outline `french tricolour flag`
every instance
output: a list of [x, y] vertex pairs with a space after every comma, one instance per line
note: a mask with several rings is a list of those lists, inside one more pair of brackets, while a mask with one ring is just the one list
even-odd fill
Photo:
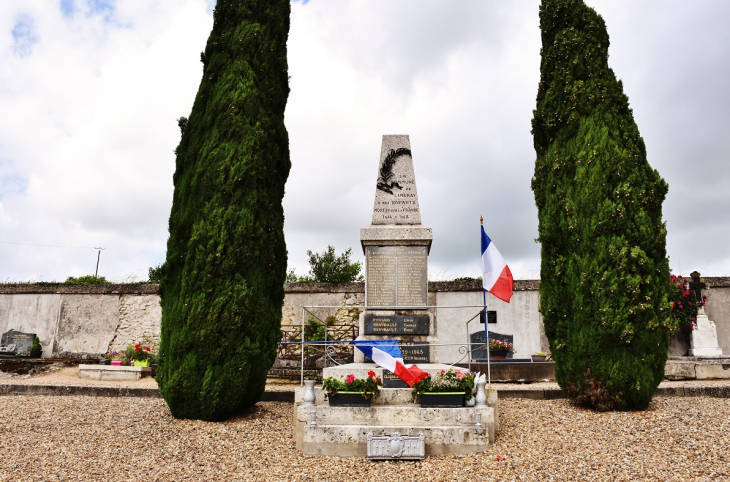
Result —
[[355, 340], [351, 342], [354, 345], [377, 364], [393, 373], [411, 387], [423, 377], [427, 374], [414, 365], [407, 367], [403, 364], [401, 351], [397, 340]]
[[481, 229], [481, 253], [483, 268], [483, 288], [501, 300], [509, 303], [513, 293], [513, 277], [507, 264], [495, 245], [487, 235], [482, 224]]

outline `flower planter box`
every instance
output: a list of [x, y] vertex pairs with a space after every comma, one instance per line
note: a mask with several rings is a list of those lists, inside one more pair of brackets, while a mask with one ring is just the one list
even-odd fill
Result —
[[546, 355], [531, 355], [532, 361], [533, 362], [545, 362], [547, 357]]
[[371, 407], [372, 394], [367, 394], [367, 397], [363, 396], [363, 392], [345, 392], [341, 391], [334, 395], [328, 395], [329, 406], [353, 407]]
[[149, 367], [150, 365], [150, 361], [149, 359], [147, 360], [134, 360], [134, 366], [139, 367]]
[[507, 350], [490, 350], [490, 357], [493, 359], [506, 359], [508, 352]]
[[423, 393], [419, 395], [420, 399], [420, 406], [423, 408], [438, 408], [463, 407], [465, 392], [432, 392], [430, 393]]

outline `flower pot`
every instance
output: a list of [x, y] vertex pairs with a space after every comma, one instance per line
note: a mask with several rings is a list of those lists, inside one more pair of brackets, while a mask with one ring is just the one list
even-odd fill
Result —
[[112, 360], [111, 363], [112, 366], [122, 366], [123, 364], [123, 360]]
[[134, 366], [137, 367], [149, 367], [150, 365], [150, 360], [148, 359], [146, 360], [134, 360]]
[[35, 358], [41, 358], [42, 352], [42, 350], [31, 350], [30, 355], [30, 357]]
[[506, 359], [508, 352], [507, 350], [490, 350], [490, 358], [495, 359]]
[[423, 408], [438, 408], [459, 407], [463, 406], [465, 396], [464, 392], [431, 392], [429, 393], [423, 393], [419, 395], [420, 399], [420, 406]]
[[354, 407], [371, 407], [372, 394], [366, 394], [367, 396], [363, 396], [363, 392], [347, 392], [341, 391], [336, 394], [328, 396], [329, 404], [331, 406]]
[[532, 361], [533, 362], [545, 362], [547, 357], [547, 355], [531, 355]]
[[99, 362], [100, 365], [111, 365], [111, 360], [106, 358], [101, 360]]

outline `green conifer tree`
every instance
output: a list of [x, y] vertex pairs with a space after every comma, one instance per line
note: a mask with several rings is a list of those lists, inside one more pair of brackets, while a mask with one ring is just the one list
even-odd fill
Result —
[[667, 306], [668, 263], [665, 246], [666, 234], [661, 208], [669, 186], [647, 162], [646, 151], [621, 83], [608, 66], [609, 39], [603, 19], [580, 0], [543, 0], [540, 9], [542, 40], [541, 76], [532, 126], [537, 159], [532, 184], [539, 215], [539, 239], [542, 249], [540, 308], [556, 369], [556, 377], [562, 389], [577, 402], [600, 409], [645, 409], [663, 377], [669, 342], [669, 312]]
[[160, 391], [175, 417], [209, 420], [222, 420], [238, 409], [254, 405], [264, 390], [267, 371], [275, 360], [280, 324], [287, 259], [283, 228], [282, 198], [290, 167], [288, 136], [284, 123], [284, 112], [289, 91], [286, 50], [290, 19], [290, 0], [218, 0], [213, 16], [214, 25], [201, 59], [204, 73], [189, 119], [180, 118], [181, 140], [176, 152], [173, 204], [170, 216], [167, 255], [160, 281], [162, 305], [161, 360], [157, 378]]

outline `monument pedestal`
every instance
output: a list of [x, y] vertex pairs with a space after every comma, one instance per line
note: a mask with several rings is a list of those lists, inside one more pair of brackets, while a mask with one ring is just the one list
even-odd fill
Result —
[[[403, 436], [413, 436], [424, 435], [426, 455], [465, 454], [487, 451], [498, 430], [498, 398], [496, 389], [486, 389], [487, 407], [433, 408], [421, 408], [419, 404], [412, 401], [410, 388], [382, 388], [380, 396], [373, 399], [371, 407], [330, 407], [321, 387], [315, 387], [315, 405], [303, 405], [304, 387], [298, 387], [295, 392], [294, 435], [297, 447], [306, 455], [346, 456], [366, 456], [368, 434], [375, 436], [391, 435], [396, 432]], [[359, 378], [366, 377], [369, 370], [375, 371], [376, 375], [381, 376], [383, 369], [372, 364], [359, 364], [355, 363], [338, 367], [327, 367], [322, 376], [344, 377], [352, 373]], [[420, 368], [432, 374], [449, 367], [441, 364], [427, 364]]]

